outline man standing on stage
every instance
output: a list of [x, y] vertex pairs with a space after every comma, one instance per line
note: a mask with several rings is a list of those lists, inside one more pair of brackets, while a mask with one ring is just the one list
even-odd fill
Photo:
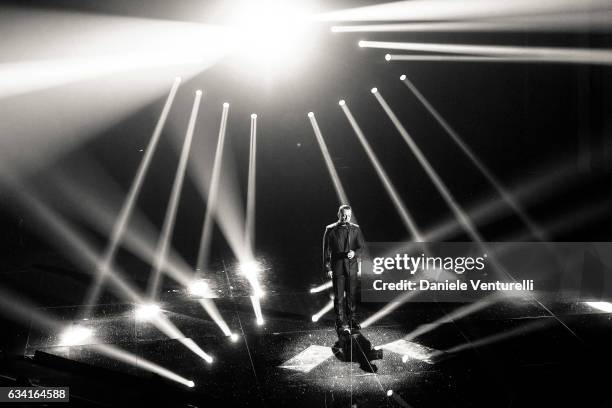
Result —
[[360, 269], [361, 256], [364, 246], [364, 240], [359, 226], [350, 222], [352, 215], [352, 211], [350, 205], [340, 205], [338, 212], [338, 221], [327, 226], [323, 238], [323, 261], [326, 272], [333, 282], [334, 308], [336, 319], [336, 329], [338, 333], [355, 331], [361, 328], [354, 318], [356, 301], [358, 276]]

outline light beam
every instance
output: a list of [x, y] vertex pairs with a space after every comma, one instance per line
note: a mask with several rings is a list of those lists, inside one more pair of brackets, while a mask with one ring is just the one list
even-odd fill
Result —
[[248, 174], [247, 201], [246, 209], [245, 228], [245, 239], [247, 248], [253, 253], [255, 241], [255, 224], [256, 172], [256, 147], [257, 143], [256, 139], [257, 127], [257, 114], [251, 114], [250, 141], [249, 169]]
[[196, 265], [196, 270], [204, 270], [206, 264], [209, 260], [209, 254], [212, 235], [213, 220], [213, 216], [216, 210], [219, 185], [225, 140], [229, 107], [229, 103], [224, 103], [223, 106], [221, 119], [220, 123], [218, 140], [214, 160], [209, 190], [202, 230]]
[[325, 142], [319, 127], [314, 113], [309, 111], [308, 115], [317, 141], [323, 155], [326, 166], [330, 175], [340, 204], [349, 204], [348, 199], [330, 155], [329, 150]]
[[[28, 302], [17, 298], [7, 291], [0, 288], [0, 309], [4, 312], [7, 317], [17, 321], [18, 323], [31, 322], [33, 327], [60, 331], [64, 328], [61, 322], [39, 310], [34, 306]], [[135, 367], [158, 374], [173, 381], [178, 382], [192, 388], [195, 384], [191, 381], [169, 370], [147, 360], [140, 356], [128, 352], [112, 345], [104, 344], [92, 344], [84, 346], [90, 349], [96, 351], [112, 359], [126, 363], [131, 366]], [[69, 331], [63, 331], [62, 339], [64, 346], [77, 345], [81, 345], [91, 336], [91, 332], [87, 328], [82, 328]], [[74, 343], [78, 336], [79, 341], [78, 344]], [[66, 339], [70, 343], [75, 344], [66, 344]]]
[[252, 303], [256, 318], [256, 324], [260, 326], [264, 324], [264, 321], [261, 309], [259, 298], [258, 296], [250, 296], [250, 298]]
[[520, 205], [501, 183], [467, 145], [458, 134], [404, 74], [402, 81], [417, 98], [463, 152], [473, 164], [485, 177], [498, 193], [503, 200], [512, 208], [537, 239], [541, 241], [548, 241], [545, 234], [528, 215]]
[[332, 309], [333, 309], [333, 304], [334, 300], [332, 299], [319, 311], [312, 316], [312, 320], [313, 322], [317, 322], [321, 317], [327, 313]]
[[111, 264], [119, 247], [127, 225], [151, 162], [163, 129], [179, 86], [181, 82], [181, 78], [177, 77], [173, 84], [146, 150], [145, 154], [139, 166], [134, 180], [131, 185], [112, 230], [110, 238], [101, 261], [97, 268], [97, 275], [93, 284], [85, 297], [85, 305], [87, 305], [83, 315], [88, 316], [91, 312], [93, 305], [97, 303], [101, 289]]
[[318, 293], [330, 288], [333, 286], [333, 283], [330, 279], [329, 281], [319, 286], [310, 289], [310, 293]]
[[484, 241], [480, 234], [476, 229], [465, 212], [460, 207], [448, 188], [426, 158], [402, 124], [378, 91], [373, 94], [394, 125], [397, 130], [413, 153], [434, 184], [438, 191], [446, 202], [457, 219], [472, 239], [476, 242], [482, 243]]
[[213, 300], [208, 298], [199, 299], [199, 302], [204, 309], [211, 318], [218, 326], [225, 336], [231, 337], [233, 335], [229, 327], [223, 318], [221, 314]]
[[513, 32], [517, 31], [546, 32], [560, 31], [565, 32], [571, 31], [578, 32], [607, 31], [612, 24], [612, 17], [610, 12], [582, 11], [570, 14], [561, 14], [538, 16], [530, 16], [508, 17], [474, 21], [420, 22], [350, 25], [331, 26], [331, 32], [335, 33], [404, 32]]
[[90, 346], [90, 348], [106, 356], [133, 366], [159, 375], [170, 380], [177, 382], [190, 388], [194, 387], [195, 383], [165, 368], [142, 357], [138, 356], [116, 347], [108, 344], [97, 344]]
[[92, 340], [93, 335], [93, 331], [88, 328], [75, 325], [66, 329], [60, 336], [60, 346], [73, 346], [86, 344], [87, 342]]
[[610, 9], [610, 3], [605, 0], [586, 0], [578, 2], [571, 0], [559, 0], [534, 2], [530, 0], [495, 1], [466, 0], [459, 2], [452, 0], [410, 0], [408, 1], [397, 1], [381, 4], [333, 11], [319, 14], [316, 19], [323, 21], [336, 21], [340, 22], [357, 21], [408, 21], [415, 22], [448, 21], [475, 19], [486, 19], [507, 17], [545, 15], [550, 14], [566, 14], [570, 15], [582, 12], [596, 12]]
[[190, 151], [201, 99], [203, 92], [199, 90], [195, 92], [195, 97], [184, 142], [175, 176], [170, 198], [169, 200], [163, 225], [159, 240], [155, 258], [151, 273], [152, 277], [149, 283], [148, 290], [148, 295], [150, 299], [156, 299], [161, 281], [161, 273], [164, 268], [171, 239], [174, 229], [179, 202], [181, 194]]
[[[359, 47], [382, 49], [389, 49], [409, 51], [456, 54], [463, 55], [512, 59], [521, 59], [526, 62], [539, 62], [581, 64], [597, 64], [608, 65], [612, 64], [612, 50], [553, 47], [532, 47], [485, 45], [457, 44], [427, 43], [397, 42], [363, 41], [358, 42]], [[395, 58], [390, 54], [390, 61]]]
[[501, 332], [465, 343], [457, 345], [443, 351], [435, 351], [429, 357], [434, 360], [447, 354], [455, 354], [470, 349], [474, 349], [503, 341], [538, 330], [542, 329], [551, 325], [556, 319], [544, 318], [539, 318], [532, 322], [515, 328], [510, 330]]
[[137, 320], [144, 321], [148, 321], [152, 320], [158, 316], [161, 312], [160, 306], [156, 304], [152, 303], [144, 304], [137, 305], [135, 310], [134, 315]]
[[608, 302], [585, 302], [585, 304], [591, 307], [604, 312], [608, 313], [612, 313], [612, 303]]
[[344, 102], [341, 107], [359, 141], [366, 152], [378, 176], [382, 182], [385, 189], [396, 209], [404, 225], [410, 233], [415, 241], [422, 242], [423, 237], [412, 216], [409, 212], [406, 206], [401, 199], [390, 179], [370, 145], [347, 105]]

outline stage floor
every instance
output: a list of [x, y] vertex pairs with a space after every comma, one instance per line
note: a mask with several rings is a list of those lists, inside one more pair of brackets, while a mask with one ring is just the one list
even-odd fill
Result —
[[[133, 305], [112, 302], [98, 306], [88, 321], [79, 318], [82, 307], [54, 305], [38, 309], [68, 324], [76, 324], [92, 329], [95, 339], [83, 345], [69, 347], [59, 346], [59, 333], [34, 327], [7, 325], [2, 347], [29, 356], [40, 351], [146, 378], [146, 372], [92, 351], [91, 344], [111, 344], [153, 362], [195, 382], [193, 389], [179, 385], [183, 405], [203, 406], [211, 400], [247, 406], [350, 407], [408, 406], [413, 407], [481, 407], [566, 406], [575, 405], [596, 407], [611, 406], [612, 398], [606, 388], [607, 379], [604, 375], [611, 360], [612, 320], [610, 314], [598, 312], [583, 304], [549, 304], [559, 321], [529, 300], [506, 301], [491, 305], [461, 319], [442, 322], [416, 338], [406, 337], [416, 329], [433, 322], [464, 305], [445, 303], [406, 303], [361, 331], [373, 344], [383, 348], [385, 358], [373, 362], [377, 368], [376, 373], [365, 372], [355, 363], [341, 361], [332, 354], [331, 348], [337, 339], [333, 326], [333, 310], [315, 323], [310, 318], [330, 301], [328, 292], [291, 291], [278, 281], [264, 281], [268, 290], [261, 303], [265, 324], [257, 325], [245, 283], [228, 268], [226, 272], [210, 275], [208, 281], [219, 297], [212, 299], [232, 332], [239, 336], [234, 343], [220, 330], [198, 301], [179, 289], [169, 289], [163, 294], [160, 305], [163, 313], [184, 335], [214, 357], [214, 363], [209, 364], [191, 352], [177, 339], [170, 339], [149, 322], [136, 320]], [[58, 380], [54, 371], [39, 370], [27, 360], [7, 363], [2, 370], [3, 375], [36, 375], [40, 384], [54, 384], [73, 380], [68, 376]], [[72, 391], [91, 398], [95, 393], [82, 380], [71, 383]], [[381, 308], [382, 304], [360, 304], [359, 314], [362, 321]], [[98, 395], [105, 404], [116, 404], [118, 395]], [[50, 277], [44, 270], [25, 272], [44, 280]], [[437, 351], [454, 351], [432, 361], [429, 357]]]

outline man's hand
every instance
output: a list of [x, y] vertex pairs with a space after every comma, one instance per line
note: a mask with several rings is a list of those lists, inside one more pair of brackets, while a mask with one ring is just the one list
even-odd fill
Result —
[[351, 259], [355, 256], [355, 252], [352, 250], [350, 250], [347, 255], [348, 260], [349, 259]]
[[333, 277], [333, 273], [332, 270], [328, 270], [330, 271], [327, 271], [327, 274], [330, 279]]

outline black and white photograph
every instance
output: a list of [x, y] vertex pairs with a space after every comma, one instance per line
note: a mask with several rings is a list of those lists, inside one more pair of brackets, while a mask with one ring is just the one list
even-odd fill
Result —
[[612, 407], [608, 373], [612, 355], [612, 0], [0, 0], [0, 406], [147, 407], [437, 408]]

